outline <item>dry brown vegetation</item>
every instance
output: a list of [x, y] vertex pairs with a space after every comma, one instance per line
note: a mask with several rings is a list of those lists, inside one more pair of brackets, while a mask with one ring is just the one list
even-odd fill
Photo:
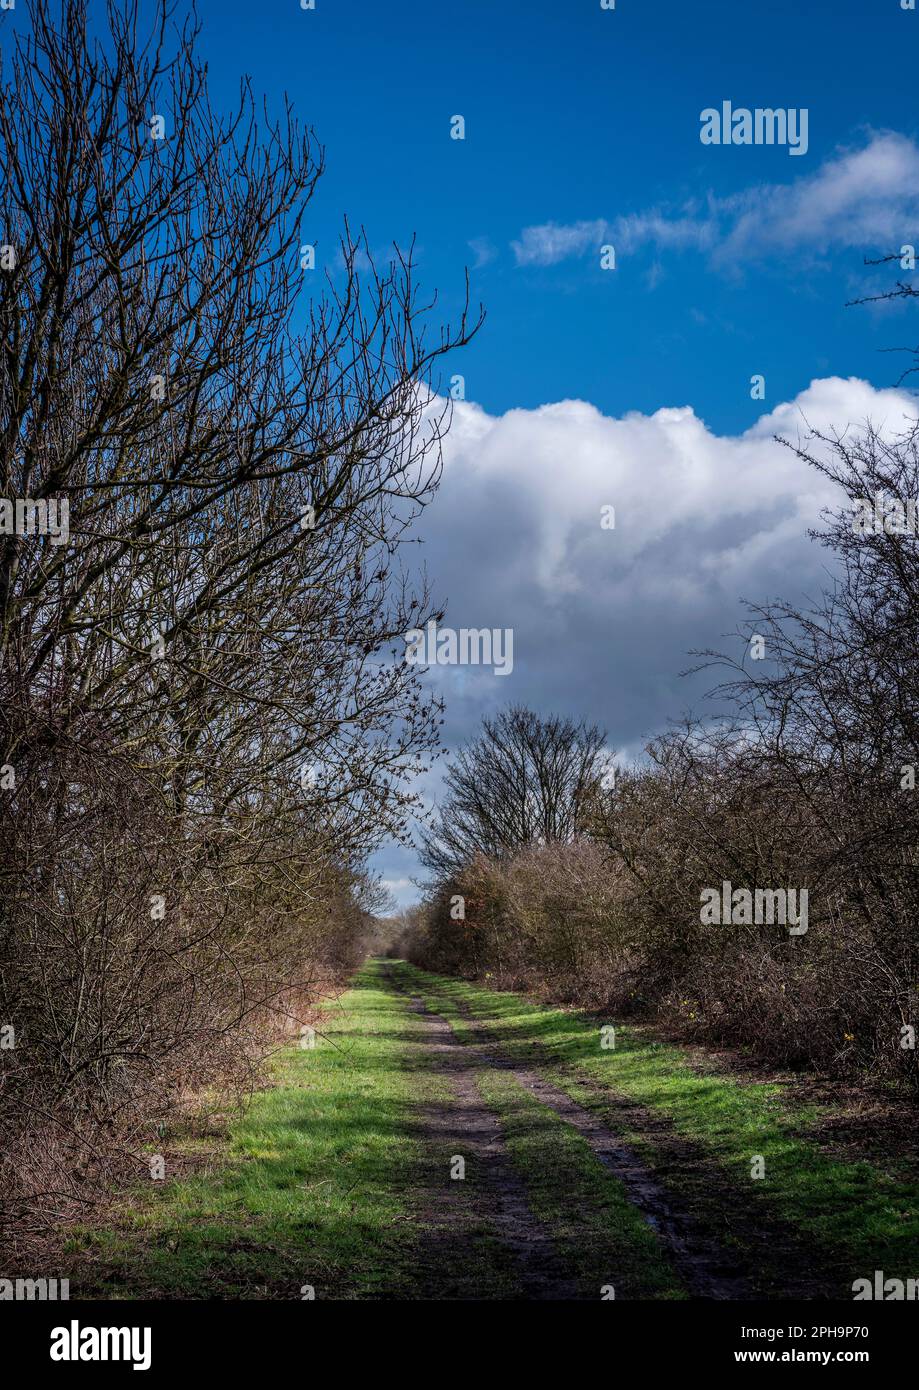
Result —
[[466, 320], [428, 342], [410, 254], [360, 274], [366, 249], [344, 229], [340, 266], [327, 276], [301, 268], [300, 233], [323, 166], [323, 152], [286, 107], [274, 120], [244, 86], [229, 118], [212, 111], [192, 25], [174, 30], [171, 6], [163, 3], [154, 33], [144, 33], [135, 3], [37, 0], [5, 50], [0, 89], [0, 204], [7, 256], [0, 280], [0, 497], [69, 507], [69, 537], [17, 533], [0, 536], [0, 970], [2, 1182], [14, 1236], [22, 1240], [94, 1199], [112, 1165], [155, 1134], [189, 1087], [246, 1082], [269, 1037], [302, 1015], [322, 981], [354, 966], [377, 901], [361, 866], [382, 837], [405, 835], [412, 777], [434, 744], [439, 710], [397, 653], [405, 629], [433, 615], [427, 595], [409, 584], [398, 559], [406, 528], [438, 484], [440, 420], [425, 417], [425, 383], [440, 355], [469, 336]]

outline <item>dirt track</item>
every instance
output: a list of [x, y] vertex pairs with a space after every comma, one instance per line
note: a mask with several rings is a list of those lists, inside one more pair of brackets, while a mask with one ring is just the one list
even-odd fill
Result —
[[[426, 1107], [423, 1117], [424, 1137], [442, 1184], [436, 1183], [427, 1205], [425, 1269], [441, 1286], [428, 1297], [475, 1297], [452, 1270], [452, 1255], [469, 1225], [487, 1228], [511, 1259], [523, 1298], [568, 1299], [585, 1295], [566, 1269], [549, 1232], [531, 1208], [525, 1184], [513, 1165], [498, 1119], [483, 1098], [478, 1079], [487, 1071], [510, 1073], [517, 1082], [585, 1139], [601, 1165], [617, 1178], [663, 1246], [691, 1298], [742, 1300], [755, 1296], [745, 1272], [692, 1219], [623, 1142], [600, 1119], [536, 1073], [511, 1061], [483, 1037], [474, 1020], [465, 1020], [476, 1035], [473, 1042], [461, 1042], [448, 1019], [429, 1009], [419, 997], [408, 994], [410, 1007], [423, 1023], [423, 1058], [416, 1057], [413, 1065], [427, 1065], [441, 1073], [453, 1094], [453, 1102]], [[465, 1159], [467, 1176], [461, 1182], [450, 1178], [450, 1160], [455, 1156]], [[385, 973], [390, 988], [406, 994], [394, 970]], [[615, 1269], [615, 1248], [608, 1251], [608, 1269]], [[603, 1252], [599, 1252], [598, 1271], [603, 1269]]]

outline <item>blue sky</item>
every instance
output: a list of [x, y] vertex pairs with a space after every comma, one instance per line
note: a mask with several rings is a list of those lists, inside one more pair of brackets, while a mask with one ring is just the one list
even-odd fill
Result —
[[[376, 252], [416, 236], [421, 277], [448, 316], [458, 308], [465, 266], [489, 317], [480, 335], [448, 368], [465, 376], [467, 401], [457, 407], [441, 491], [421, 523], [427, 566], [451, 624], [514, 629], [514, 673], [446, 667], [428, 673], [447, 699], [446, 746], [453, 748], [508, 699], [600, 721], [625, 759], [702, 696], [702, 684], [680, 678], [691, 649], [721, 645], [743, 615], [740, 599], [803, 598], [825, 583], [826, 554], [805, 538], [833, 496], [773, 435], [798, 436], [805, 420], [832, 429], [881, 419], [894, 427], [916, 410], [914, 397], [890, 389], [905, 361], [880, 351], [919, 342], [910, 305], [846, 309], [846, 300], [889, 286], [893, 275], [863, 269], [862, 256], [919, 243], [919, 124], [915, 109], [919, 14], [893, 1], [618, 0], [613, 12], [593, 0], [470, 0], [466, 3], [322, 0], [305, 12], [296, 0], [199, 0], [215, 100], [230, 102], [242, 69], [270, 99], [286, 92], [326, 147], [328, 167], [301, 238], [317, 243], [319, 264], [333, 261], [343, 214], [364, 228]], [[808, 109], [808, 149], [797, 157], [781, 146], [705, 146], [700, 141], [700, 113], [729, 99], [735, 106]], [[412, 900], [413, 853], [389, 846], [375, 863], [401, 903]], [[602, 505], [617, 506], [616, 531], [599, 529]], [[600, 244], [616, 246], [616, 270], [600, 269]], [[466, 140], [450, 140], [451, 116], [465, 117]], [[752, 375], [765, 377], [765, 399], [751, 399]], [[435, 800], [439, 781], [432, 775], [422, 789]]]
[[[465, 264], [488, 311], [488, 328], [461, 357], [469, 395], [493, 412], [578, 396], [611, 413], [688, 402], [716, 429], [741, 429], [756, 417], [747, 382], [755, 371], [766, 375], [767, 400], [788, 399], [817, 372], [841, 371], [888, 382], [896, 365], [876, 350], [891, 343], [888, 323], [843, 306], [865, 283], [860, 247], [837, 244], [735, 257], [716, 268], [704, 251], [639, 245], [620, 253], [615, 274], [601, 272], [594, 255], [550, 266], [518, 265], [511, 248], [525, 227], [614, 219], [742, 193], [756, 186], [806, 180], [842, 147], [863, 148], [873, 130], [916, 136], [915, 86], [919, 13], [900, 11], [899, 0], [771, 1], [767, 6], [732, 0], [619, 0], [615, 11], [601, 11], [598, 0], [470, 0], [433, 5], [429, 0], [316, 0], [315, 11], [301, 11], [298, 0], [201, 0], [203, 43], [217, 94], [231, 93], [241, 66], [269, 96], [286, 90], [327, 147], [328, 171], [317, 195], [312, 235], [331, 252], [342, 213], [365, 225], [374, 248], [417, 234], [424, 282], [438, 287], [446, 310], [455, 306]], [[698, 112], [725, 99], [738, 104], [809, 108], [809, 151], [797, 159], [778, 147], [702, 147]], [[449, 140], [449, 117], [460, 112], [467, 121], [466, 141]]]

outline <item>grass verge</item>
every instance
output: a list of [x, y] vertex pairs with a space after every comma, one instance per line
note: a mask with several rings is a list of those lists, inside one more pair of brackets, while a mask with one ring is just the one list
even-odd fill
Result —
[[96, 1298], [302, 1298], [305, 1286], [313, 1286], [316, 1298], [398, 1297], [411, 1291], [418, 1230], [411, 1208], [412, 1197], [424, 1179], [426, 1156], [416, 1123], [418, 1107], [436, 1094], [437, 1080], [405, 1065], [418, 1025], [404, 1001], [382, 985], [379, 966], [371, 963], [360, 972], [351, 991], [330, 1005], [313, 1048], [289, 1047], [275, 1059], [271, 1087], [256, 1094], [243, 1115], [232, 1124], [219, 1169], [173, 1180], [152, 1181], [128, 1195], [105, 1230], [87, 1227], [74, 1232], [67, 1246], [72, 1296]]
[[[867, 1161], [845, 1162], [830, 1157], [800, 1134], [810, 1118], [805, 1110], [789, 1114], [778, 1086], [703, 1073], [688, 1063], [678, 1047], [661, 1044], [608, 1020], [616, 1028], [615, 1048], [601, 1048], [600, 1022], [582, 1011], [544, 1007], [516, 995], [433, 975], [402, 965], [406, 980], [438, 1010], [460, 1021], [464, 1013], [479, 1021], [513, 1060], [536, 1069], [578, 1101], [603, 1113], [603, 1096], [622, 1096], [667, 1119], [674, 1131], [700, 1149], [727, 1184], [744, 1194], [752, 1216], [782, 1220], [812, 1245], [815, 1262], [823, 1263], [833, 1284], [825, 1291], [835, 1297], [851, 1297], [851, 1282], [879, 1270], [899, 1278], [914, 1277], [919, 1246], [919, 1187]], [[725, 1230], [725, 1196], [709, 1180], [702, 1185], [670, 1168], [665, 1176], [724, 1238], [743, 1244], [743, 1230]], [[650, 1167], [663, 1166], [652, 1133], [621, 1131]], [[767, 1282], [781, 1282], [781, 1270], [759, 1270]]]

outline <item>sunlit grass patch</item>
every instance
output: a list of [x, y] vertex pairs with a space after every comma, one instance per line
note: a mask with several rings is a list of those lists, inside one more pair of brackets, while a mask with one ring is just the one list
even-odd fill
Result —
[[431, 1079], [405, 1069], [405, 1055], [419, 1026], [403, 1001], [381, 985], [377, 966], [370, 965], [330, 1013], [312, 1048], [288, 1048], [274, 1061], [274, 1085], [256, 1094], [244, 1115], [233, 1124], [220, 1170], [147, 1186], [124, 1203], [115, 1229], [77, 1231], [68, 1248], [77, 1265], [72, 1293], [81, 1296], [80, 1279], [87, 1254], [99, 1280], [89, 1296], [112, 1297], [128, 1286], [132, 1296], [301, 1298], [303, 1287], [313, 1286], [316, 1297], [397, 1295], [409, 1279], [417, 1228], [409, 1218], [416, 1177], [423, 1163], [422, 1146], [413, 1124], [419, 1102], [431, 1093]]

